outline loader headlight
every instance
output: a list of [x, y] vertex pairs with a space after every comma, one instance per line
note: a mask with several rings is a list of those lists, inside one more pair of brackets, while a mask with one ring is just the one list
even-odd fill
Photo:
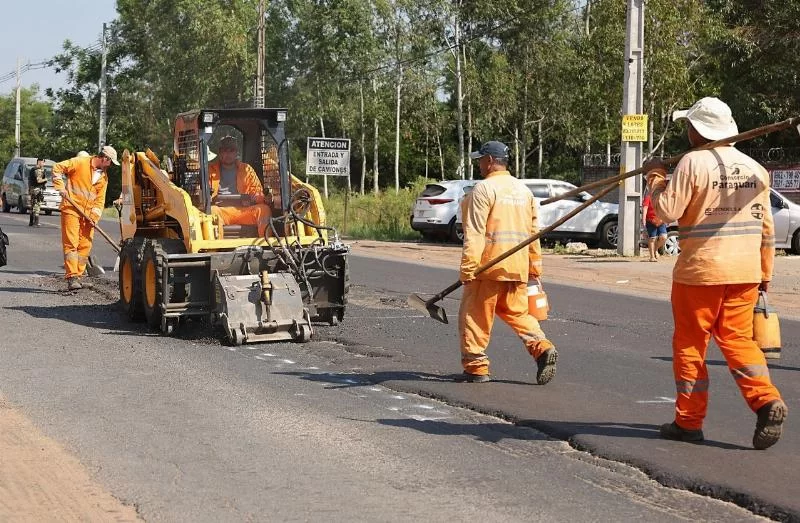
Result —
[[278, 111], [277, 114], [277, 121], [280, 122], [284, 122], [286, 121], [287, 113], [286, 111]]
[[213, 123], [216, 119], [216, 117], [215, 113], [211, 112], [206, 112], [208, 113], [203, 113], [202, 119], [203, 123], [209, 124]]

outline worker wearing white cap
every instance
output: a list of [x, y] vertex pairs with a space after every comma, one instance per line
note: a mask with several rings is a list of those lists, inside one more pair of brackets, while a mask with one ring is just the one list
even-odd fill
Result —
[[[111, 164], [119, 165], [116, 149], [108, 145], [104, 145], [97, 155], [85, 157], [78, 156], [55, 164], [52, 171], [54, 188], [63, 196], [60, 208], [65, 274], [69, 291], [92, 286], [89, 282], [79, 280], [84, 273], [92, 245], [94, 226], [101, 218], [108, 184], [107, 170]], [[67, 194], [84, 213], [90, 217], [93, 224], [84, 219], [67, 199]]]
[[[705, 359], [709, 339], [713, 335], [748, 406], [758, 415], [752, 445], [757, 449], [767, 449], [779, 440], [788, 409], [771, 381], [765, 357], [753, 338], [753, 310], [760, 291], [766, 292], [772, 276], [774, 253], [774, 228], [770, 205], [769, 174], [760, 164], [731, 145], [690, 152], [680, 160], [668, 185], [665, 180], [666, 170], [661, 162], [653, 161], [645, 165], [652, 204], [658, 218], [667, 223], [678, 220], [681, 251], [674, 268], [671, 299], [674, 322], [673, 347], [673, 369], [677, 392], [674, 422], [661, 426], [661, 436], [667, 439], [686, 441], [703, 441], [702, 425], [707, 412], [709, 380]], [[688, 121], [688, 138], [693, 147], [738, 135], [738, 129], [727, 104], [716, 98], [708, 97], [700, 100], [689, 109], [674, 112], [673, 119]]]

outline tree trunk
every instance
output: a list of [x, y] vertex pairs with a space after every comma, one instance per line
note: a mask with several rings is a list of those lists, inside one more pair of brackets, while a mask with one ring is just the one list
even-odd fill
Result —
[[440, 168], [440, 177], [441, 181], [445, 181], [445, 170], [443, 154], [441, 142], [441, 134], [437, 126], [436, 139], [438, 151]]
[[[379, 123], [377, 114], [377, 110], [373, 116], [374, 122], [374, 133], [373, 156], [373, 191], [375, 195], [379, 194]], [[377, 104], [378, 97], [377, 92], [377, 81], [373, 78], [372, 82], [374, 101]]]
[[425, 172], [424, 176], [427, 183], [429, 175], [429, 131], [426, 127], [425, 134], [425, 159], [424, 163], [425, 167], [424, 172]]
[[459, 9], [460, 5], [457, 5], [454, 20], [454, 29], [455, 49], [454, 53], [456, 70], [456, 81], [457, 113], [456, 117], [457, 121], [457, 129], [459, 149], [459, 165], [458, 167], [460, 178], [465, 179], [464, 129], [463, 126], [463, 102], [461, 66], [462, 56], [460, 45], [460, 14]]
[[515, 152], [515, 171], [516, 175], [520, 178], [524, 178], [520, 173], [520, 149], [519, 126], [515, 124], [514, 130]]
[[542, 123], [544, 118], [543, 117], [538, 120], [538, 149], [539, 147], [538, 156], [538, 176], [541, 180], [543, 173], [543, 149], [544, 139], [543, 134]]
[[400, 185], [399, 178], [399, 163], [400, 141], [400, 124], [401, 102], [401, 94], [403, 75], [403, 69], [401, 64], [398, 68], [398, 72], [396, 90], [396, 102], [395, 143], [394, 176], [395, 174], [395, 190], [396, 194], [399, 194]]
[[528, 120], [528, 77], [526, 73], [523, 85], [523, 99], [522, 103], [523, 107], [522, 120], [523, 124], [521, 130], [522, 136], [521, 134], [522, 148], [520, 172], [518, 174], [519, 178], [527, 178], [527, 158], [528, 154], [527, 150], [528, 142], [527, 136]]
[[[474, 180], [474, 163], [470, 160], [468, 155], [473, 149], [473, 127], [471, 105], [471, 98], [466, 92], [464, 95], [467, 103], [467, 147], [465, 151], [467, 155], [466, 160], [468, 167], [470, 180]], [[466, 57], [466, 46], [464, 46], [463, 59], [464, 68], [467, 62]]]
[[[323, 108], [321, 99], [321, 95], [319, 89], [319, 84], [317, 84], [317, 96], [319, 115], [319, 122], [321, 134], [322, 139], [326, 137], [325, 130], [323, 114]], [[324, 197], [327, 201], [328, 197], [328, 184], [327, 175], [323, 173], [324, 187]], [[306, 180], [308, 183], [308, 174]]]
[[366, 169], [367, 164], [366, 161], [366, 141], [365, 118], [365, 110], [363, 86], [363, 82], [361, 82], [359, 86], [360, 94], [360, 111], [361, 133], [360, 148], [361, 146], [361, 169], [360, 192], [362, 196], [365, 194], [365, 181], [367, 172]]

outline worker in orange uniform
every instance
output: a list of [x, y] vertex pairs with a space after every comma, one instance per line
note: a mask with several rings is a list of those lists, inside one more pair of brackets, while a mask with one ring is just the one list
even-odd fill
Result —
[[[100, 220], [103, 211], [108, 182], [107, 171], [111, 164], [119, 165], [116, 149], [106, 144], [96, 156], [78, 156], [55, 164], [52, 170], [53, 186], [63, 196], [60, 208], [62, 239], [64, 257], [65, 275], [69, 291], [92, 287], [91, 283], [85, 280], [80, 280], [84, 273], [92, 245], [95, 224]], [[84, 213], [91, 218], [91, 222], [82, 217], [66, 198], [67, 194]]]
[[478, 159], [483, 181], [479, 182], [461, 203], [464, 236], [460, 275], [464, 287], [459, 314], [459, 333], [463, 374], [457, 377], [457, 381], [480, 383], [489, 382], [489, 360], [486, 353], [495, 314], [508, 324], [520, 337], [537, 364], [537, 384], [544, 385], [555, 376], [558, 353], [554, 346], [545, 336], [537, 320], [528, 313], [527, 280], [540, 277], [542, 273], [541, 247], [538, 240], [477, 275], [478, 267], [522, 242], [537, 231], [537, 204], [529, 189], [508, 171], [508, 147], [501, 142], [491, 141], [482, 145], [479, 151], [471, 153], [471, 158]]
[[238, 145], [235, 138], [227, 135], [220, 140], [217, 158], [209, 163], [209, 172], [212, 202], [216, 201], [220, 195], [241, 195], [242, 199], [235, 205], [212, 205], [212, 213], [218, 215], [225, 225], [257, 225], [259, 237], [264, 237], [271, 213], [270, 207], [266, 203], [262, 185], [253, 169], [249, 164], [238, 160]]
[[[702, 428], [707, 409], [709, 380], [705, 359], [709, 337], [713, 335], [747, 404], [758, 415], [752, 445], [757, 449], [767, 449], [779, 440], [788, 409], [770, 378], [765, 357], [753, 339], [753, 310], [760, 290], [767, 291], [772, 275], [774, 256], [774, 232], [769, 195], [769, 175], [761, 165], [731, 145], [707, 150], [690, 152], [680, 160], [667, 186], [665, 167], [657, 160], [645, 165], [652, 206], [660, 219], [667, 223], [678, 220], [681, 252], [674, 268], [671, 300], [674, 321], [673, 348], [673, 368], [677, 392], [675, 420], [661, 427], [661, 436], [667, 439], [686, 441], [703, 441]], [[688, 138], [693, 147], [739, 134], [729, 107], [719, 99], [708, 97], [700, 100], [687, 110], [674, 112], [673, 120], [688, 119]]]

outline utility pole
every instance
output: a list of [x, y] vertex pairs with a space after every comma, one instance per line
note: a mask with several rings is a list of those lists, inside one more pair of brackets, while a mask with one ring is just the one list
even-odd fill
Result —
[[262, 109], [265, 105], [265, 18], [266, 0], [259, 0], [258, 11], [259, 23], [258, 21], [257, 68], [254, 98], [254, 107]]
[[107, 24], [103, 22], [103, 27], [101, 41], [102, 50], [101, 55], [101, 68], [99, 85], [100, 89], [99, 126], [99, 141], [98, 152], [106, 143], [106, 132], [107, 102], [106, 71], [107, 53], [106, 34]]
[[[628, 0], [626, 23], [625, 58], [625, 67], [622, 115], [642, 114], [643, 106], [643, 61], [644, 39], [644, 0]], [[617, 252], [624, 256], [639, 255], [640, 220], [642, 177], [638, 175], [620, 182], [619, 204], [618, 237]], [[624, 137], [621, 143], [620, 172], [625, 172], [638, 168], [642, 163], [642, 141], [625, 141]]]
[[20, 102], [20, 92], [21, 88], [20, 73], [20, 59], [18, 56], [16, 75], [16, 103], [15, 126], [15, 157], [19, 157], [21, 148], [20, 139], [21, 113]]

